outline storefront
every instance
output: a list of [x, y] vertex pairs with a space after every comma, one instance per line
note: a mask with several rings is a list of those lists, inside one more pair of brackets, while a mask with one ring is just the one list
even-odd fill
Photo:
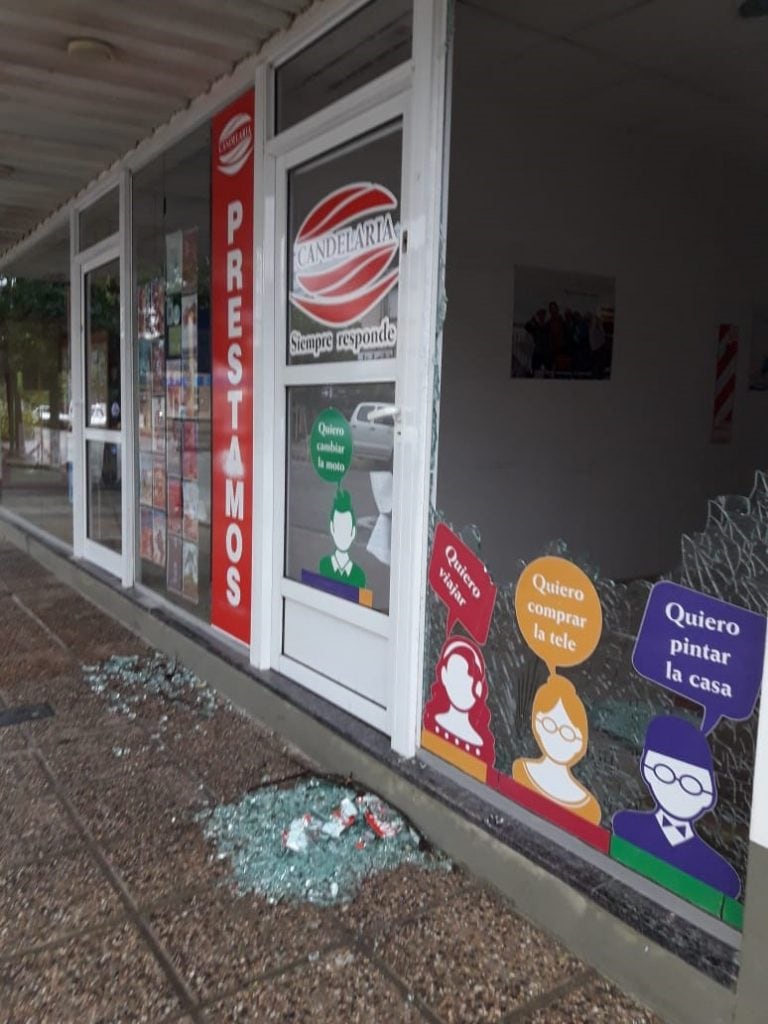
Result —
[[[412, 57], [417, 44], [429, 58], [442, 35], [440, 5], [403, 3], [341, 4], [330, 18], [314, 13], [216, 91], [134, 150], [53, 220], [55, 231], [43, 226], [4, 262], [5, 288], [20, 338], [8, 337], [10, 397], [19, 393], [7, 438], [5, 509], [72, 546], [74, 553], [175, 610], [182, 618], [213, 629], [250, 650], [254, 666], [277, 668], [415, 750], [421, 594], [417, 575], [399, 570], [400, 563], [421, 564], [423, 546], [428, 496], [426, 429], [434, 348], [422, 330], [435, 318], [437, 249], [443, 121], [430, 118], [444, 103], [443, 59], [418, 66]], [[42, 336], [50, 381], [29, 375], [37, 313], [23, 307], [25, 289], [42, 302], [49, 282], [59, 301]], [[398, 672], [412, 678], [408, 700], [395, 706], [393, 681]], [[56, 524], [51, 505], [36, 496], [56, 493]]]
[[[677, 130], [669, 104], [694, 103], [683, 87], [668, 92], [666, 110], [606, 50], [598, 29], [575, 34], [596, 48], [591, 61], [575, 49], [541, 79], [547, 53], [532, 50], [512, 21], [459, 4], [455, 29], [446, 289], [450, 300], [444, 329], [436, 507], [442, 523], [434, 543], [423, 747], [597, 850], [738, 929], [742, 918], [765, 631], [765, 494], [764, 323], [761, 310], [768, 222], [753, 190], [765, 153], [732, 140], [728, 161], [717, 162], [727, 127]], [[600, 30], [626, 49], [628, 27]], [[610, 81], [631, 106], [596, 92]], [[702, 77], [681, 63], [692, 88]], [[491, 58], [520, 51], [513, 64]]]
[[[395, 753], [420, 760], [504, 814], [541, 830], [579, 864], [638, 891], [720, 948], [739, 949], [750, 844], [766, 844], [759, 716], [768, 610], [764, 399], [767, 326], [763, 289], [768, 220], [756, 192], [768, 155], [746, 132], [747, 118], [695, 102], [709, 80], [691, 57], [677, 86], [666, 85], [651, 42], [630, 53], [637, 14], [572, 16], [522, 3], [514, 16], [500, 3], [376, 0], [317, 5], [0, 259], [3, 479], [0, 512], [50, 537], [197, 630], [223, 637], [258, 670], [272, 669], [389, 737]], [[747, 26], [712, 14], [706, 31], [738, 32]], [[676, 39], [670, 13], [644, 29]], [[713, 43], [703, 28], [690, 45], [703, 61]]]

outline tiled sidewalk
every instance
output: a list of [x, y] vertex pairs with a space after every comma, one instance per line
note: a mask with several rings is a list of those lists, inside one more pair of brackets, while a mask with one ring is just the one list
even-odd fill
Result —
[[[226, 883], [227, 867], [213, 857], [191, 815], [203, 805], [236, 798], [251, 788], [304, 775], [309, 768], [254, 723], [224, 706], [208, 721], [187, 708], [153, 698], [133, 721], [109, 712], [105, 701], [85, 686], [79, 666], [118, 654], [148, 654], [144, 644], [14, 548], [0, 545], [0, 701], [7, 707], [47, 702], [55, 708], [54, 718], [0, 728], [0, 794], [4, 821], [0, 837], [0, 1023], [5, 1024], [69, 1024], [281, 1022], [323, 1024], [475, 1024], [659, 1024], [658, 1019], [628, 999], [515, 912], [508, 903], [461, 872], [427, 872], [409, 868], [373, 879], [351, 905], [323, 910], [303, 905], [268, 905], [262, 898], [235, 896]], [[162, 718], [163, 742], [155, 738]]]

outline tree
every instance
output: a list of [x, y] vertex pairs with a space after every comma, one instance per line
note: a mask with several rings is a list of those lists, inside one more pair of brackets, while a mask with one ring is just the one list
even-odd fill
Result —
[[68, 341], [68, 282], [7, 277], [0, 279], [0, 373], [4, 382], [7, 407], [7, 429], [11, 453], [23, 455], [23, 413], [20, 381], [28, 386], [33, 380], [37, 390], [44, 390], [49, 394], [50, 423], [57, 425], [62, 408], [61, 371], [65, 364]]

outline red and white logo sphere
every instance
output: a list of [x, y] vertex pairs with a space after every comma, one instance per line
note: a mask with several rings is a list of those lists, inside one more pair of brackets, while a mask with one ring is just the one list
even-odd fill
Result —
[[398, 203], [396, 196], [384, 186], [370, 182], [356, 182], [335, 190], [318, 202], [306, 216], [297, 233], [293, 248], [293, 289], [289, 297], [292, 304], [320, 323], [332, 327], [344, 327], [356, 323], [396, 286], [400, 268], [395, 262], [399, 247], [399, 224], [394, 220]]
[[238, 113], [228, 120], [219, 134], [217, 153], [217, 165], [220, 172], [229, 176], [234, 176], [244, 167], [253, 150], [253, 123], [250, 113]]

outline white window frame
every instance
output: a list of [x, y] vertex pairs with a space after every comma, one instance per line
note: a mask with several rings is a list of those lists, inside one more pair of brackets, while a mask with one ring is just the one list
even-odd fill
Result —
[[[411, 410], [403, 422], [401, 444], [408, 450], [419, 484], [410, 507], [410, 526], [401, 521], [392, 540], [404, 568], [393, 573], [392, 586], [400, 609], [396, 658], [393, 666], [392, 745], [400, 753], [410, 757], [416, 750], [421, 708], [422, 659], [435, 353], [440, 349], [437, 319], [446, 75], [448, 0], [414, 0], [413, 59], [273, 138], [272, 71], [365, 5], [368, 0], [327, 0], [298, 15], [291, 27], [268, 43], [135, 148], [3, 256], [0, 266], [10, 262], [69, 218], [71, 255], [71, 354], [75, 441], [79, 454], [83, 440], [83, 381], [80, 276], [83, 260], [99, 248], [78, 253], [78, 214], [112, 188], [120, 188], [120, 230], [114, 238], [121, 261], [121, 286], [123, 549], [119, 578], [179, 618], [210, 632], [214, 630], [163, 596], [136, 583], [137, 506], [135, 496], [135, 456], [133, 300], [132, 288], [131, 175], [204, 123], [246, 89], [256, 88], [254, 271], [254, 439], [252, 635], [250, 662], [260, 670], [270, 667], [273, 628], [271, 555], [274, 515], [270, 490], [274, 467], [274, 275], [281, 272], [273, 263], [275, 161], [282, 146], [288, 150], [323, 124], [327, 129], [399, 94], [406, 78], [410, 85], [410, 127], [402, 142], [407, 155], [407, 193], [419, 215], [411, 219], [407, 254], [412, 284], [400, 298], [400, 318], [407, 316], [418, 341], [404, 353], [400, 379], [402, 406]], [[76, 557], [85, 557], [85, 467], [76, 465], [73, 480], [73, 550]]]
[[[76, 255], [72, 265], [73, 285], [77, 282], [77, 300], [71, 304], [77, 319], [75, 334], [75, 361], [73, 365], [73, 398], [75, 459], [74, 470], [75, 487], [74, 518], [75, 553], [110, 573], [123, 582], [126, 569], [125, 537], [127, 524], [125, 511], [127, 496], [125, 488], [126, 438], [122, 414], [124, 403], [126, 382], [121, 376], [121, 429], [116, 431], [86, 426], [85, 403], [85, 379], [87, 373], [85, 331], [85, 309], [83, 283], [85, 276], [110, 261], [119, 260], [121, 286], [122, 288], [122, 255], [120, 231]], [[87, 537], [87, 470], [86, 441], [113, 443], [118, 432], [120, 436], [121, 508], [121, 552], [117, 553]], [[124, 342], [121, 328], [121, 375]], [[121, 312], [123, 307], [123, 300], [121, 291]]]
[[[447, 13], [446, 0], [414, 0], [413, 59], [271, 139], [272, 102], [258, 104], [256, 155], [255, 293], [257, 306], [253, 329], [260, 335], [253, 355], [258, 399], [254, 404], [254, 507], [263, 518], [254, 530], [251, 664], [262, 669], [279, 666], [281, 611], [275, 592], [275, 573], [269, 572], [274, 544], [283, 543], [282, 494], [272, 503], [274, 460], [282, 449], [285, 424], [275, 422], [276, 388], [285, 385], [274, 364], [284, 362], [277, 319], [283, 313], [274, 303], [285, 277], [285, 267], [276, 265], [275, 226], [279, 157], [322, 133], [329, 149], [336, 128], [346, 137], [350, 120], [360, 117], [361, 134], [367, 117], [375, 119], [388, 101], [408, 89], [411, 97], [403, 138], [404, 192], [409, 198], [408, 287], [400, 297], [399, 319], [411, 343], [404, 347], [398, 373], [398, 401], [404, 412], [400, 438], [401, 454], [413, 470], [408, 515], [393, 514], [392, 606], [397, 610], [393, 636], [388, 729], [394, 751], [408, 758], [416, 753], [421, 718], [425, 597], [429, 525], [431, 451], [435, 358], [440, 343], [437, 314], [441, 248], [442, 182], [444, 168]], [[262, 91], [268, 85], [266, 68], [259, 79]], [[275, 346], [265, 344], [263, 339], [276, 339]]]
[[[275, 362], [274, 395], [276, 414], [273, 418], [272, 448], [276, 465], [286, 464], [285, 392], [289, 388], [326, 383], [330, 377], [336, 384], [394, 382], [399, 405], [402, 386], [403, 356], [410, 327], [400, 302], [398, 312], [398, 357], [348, 363], [286, 365], [286, 311], [289, 305], [284, 259], [290, 245], [287, 235], [287, 177], [291, 169], [397, 121], [401, 122], [403, 185], [408, 164], [407, 149], [410, 132], [410, 68], [399, 69], [397, 94], [360, 112], [360, 97], [346, 99], [299, 125], [300, 133], [291, 130], [288, 142], [281, 135], [267, 150], [267, 159], [275, 159], [275, 201], [276, 229], [273, 265], [280, 264], [282, 272], [275, 282], [274, 358]], [[322, 611], [361, 630], [387, 638], [389, 664], [385, 672], [389, 689], [382, 707], [349, 690], [343, 690], [345, 708], [391, 736], [393, 704], [396, 698], [392, 661], [398, 642], [398, 626], [403, 617], [397, 605], [397, 594], [390, 588], [390, 612], [384, 616], [283, 577], [286, 508], [285, 473], [280, 474], [284, 486], [277, 487], [277, 473], [268, 486], [274, 496], [271, 575], [272, 621], [271, 666], [303, 683], [306, 687], [337, 704], [342, 699], [340, 686], [283, 654], [283, 599]], [[409, 508], [401, 489], [395, 488], [392, 520], [408, 517]], [[408, 225], [413, 217], [404, 187], [400, 211], [401, 225]], [[403, 457], [398, 428], [395, 438], [395, 460], [399, 465]], [[395, 478], [410, 479], [410, 465], [406, 461]], [[392, 564], [400, 556], [393, 537]], [[365, 87], [363, 91], [375, 102], [377, 93]]]

